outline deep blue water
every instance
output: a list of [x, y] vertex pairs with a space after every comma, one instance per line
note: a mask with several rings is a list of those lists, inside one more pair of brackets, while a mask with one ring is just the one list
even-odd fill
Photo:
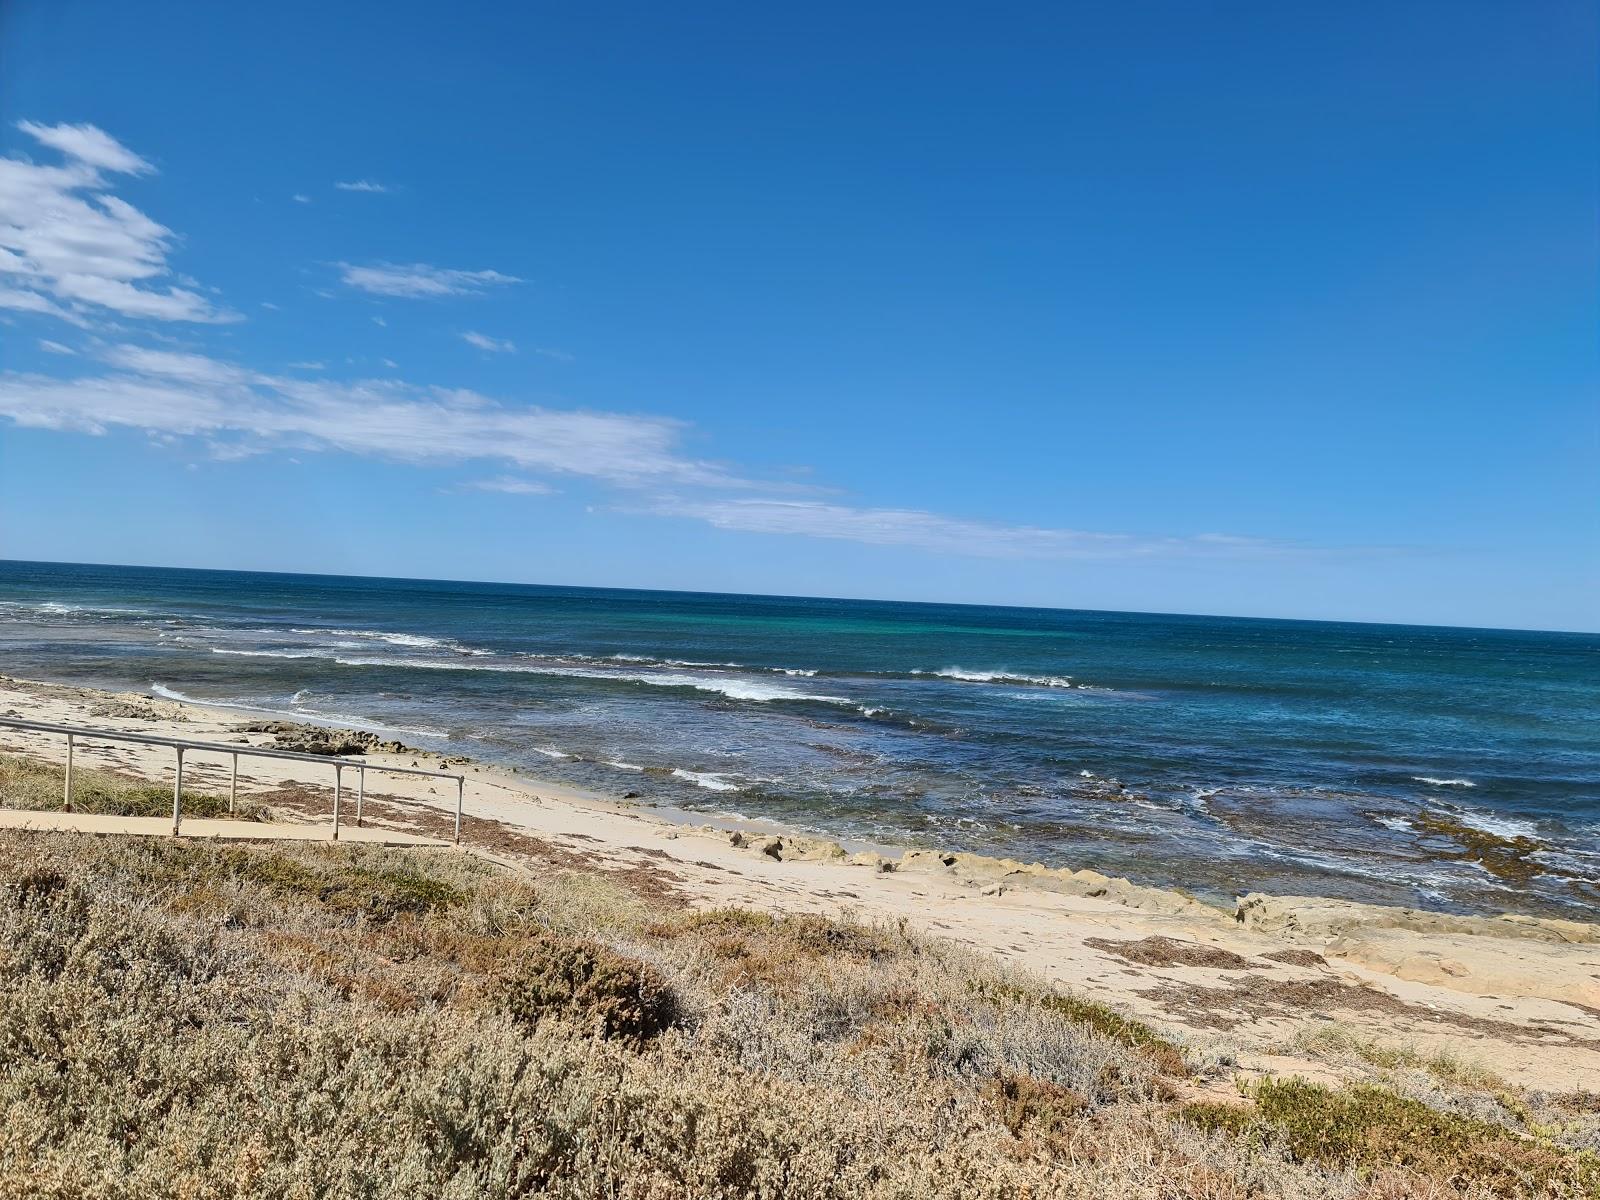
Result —
[[[1425, 906], [1579, 911], [1600, 906], [1600, 637], [1589, 635], [901, 603], [0, 562], [0, 671], [147, 692], [386, 730], [415, 744], [463, 751], [611, 793], [638, 792], [646, 802], [777, 820], [867, 841], [941, 845], [1111, 871], [1219, 895], [1246, 890], [1306, 891]], [[1499, 877], [1472, 860], [1463, 839], [1419, 826], [1435, 819], [1536, 842], [1525, 878]]]

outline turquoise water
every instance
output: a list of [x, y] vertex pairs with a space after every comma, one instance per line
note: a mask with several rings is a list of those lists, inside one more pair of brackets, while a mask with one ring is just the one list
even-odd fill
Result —
[[[859, 840], [947, 846], [1105, 870], [1221, 896], [1242, 890], [1307, 891], [1435, 908], [1486, 907], [1582, 915], [1600, 905], [1600, 637], [1589, 635], [0, 562], [0, 670], [387, 730], [413, 744], [453, 749], [648, 803], [780, 821]], [[1513, 869], [1486, 870], [1471, 829], [1505, 840]]]

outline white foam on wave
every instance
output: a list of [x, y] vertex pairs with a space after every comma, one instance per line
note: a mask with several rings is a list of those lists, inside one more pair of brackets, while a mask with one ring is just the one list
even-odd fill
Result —
[[554, 759], [568, 759], [573, 757], [572, 754], [559, 750], [551, 748], [535, 747], [528, 747], [534, 752], [543, 756]]
[[612, 768], [634, 772], [643, 772], [645, 768], [638, 765], [616, 760], [600, 760], [601, 764]]
[[914, 670], [913, 674], [928, 675], [965, 682], [980, 683], [993, 683], [1071, 689], [1076, 686], [1069, 677], [1036, 675], [993, 670], [973, 670], [957, 667], [946, 667], [934, 671]]
[[711, 772], [697, 772], [675, 767], [671, 772], [672, 776], [709, 790], [721, 792], [740, 790], [740, 785], [729, 781], [724, 776]]
[[334, 657], [326, 652], [275, 650], [247, 650], [218, 647], [212, 646], [209, 651], [215, 654], [231, 656], [259, 658], [304, 659], [329, 658]]
[[53, 601], [8, 601], [0, 605], [0, 611], [13, 612], [50, 617], [83, 614], [94, 616], [102, 619], [119, 616], [152, 616], [152, 610], [141, 608], [77, 604]]
[[1533, 821], [1466, 809], [1456, 808], [1453, 814], [1460, 822], [1480, 831], [1502, 838], [1535, 838], [1539, 836], [1538, 826]]
[[638, 683], [661, 687], [686, 688], [721, 694], [732, 699], [755, 702], [798, 701], [854, 706], [855, 702], [845, 697], [807, 692], [769, 682], [662, 671], [636, 671], [590, 667], [524, 660], [519, 662], [469, 663], [459, 661], [410, 658], [374, 658], [335, 656], [332, 660], [342, 666], [413, 668], [418, 669], [492, 671]]
[[311, 718], [344, 727], [361, 728], [428, 737], [447, 738], [448, 731], [434, 728], [395, 725], [358, 715], [329, 712], [300, 706], [300, 699], [306, 692], [298, 692], [290, 699], [291, 709], [276, 708], [269, 704], [242, 699], [197, 698], [168, 687], [157, 681], [151, 681], [150, 692], [160, 697], [178, 702], [241, 710], [297, 719]]
[[493, 651], [465, 646], [454, 639], [401, 632], [330, 627], [295, 628], [290, 631], [300, 635], [318, 636], [327, 635], [381, 642], [402, 647], [418, 649], [441, 648], [469, 656], [482, 657], [493, 655]]
[[1379, 824], [1395, 832], [1409, 832], [1415, 829], [1413, 822], [1403, 817], [1378, 815], [1372, 818]]
[[1464, 778], [1446, 778], [1426, 776], [1412, 776], [1413, 781], [1436, 787], [1449, 787], [1474, 788], [1478, 785], [1474, 781]]

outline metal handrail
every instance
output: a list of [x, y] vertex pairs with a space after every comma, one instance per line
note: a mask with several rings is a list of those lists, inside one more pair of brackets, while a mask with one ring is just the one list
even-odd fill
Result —
[[465, 775], [412, 767], [387, 766], [339, 756], [319, 755], [303, 752], [203, 742], [131, 732], [0, 717], [0, 727], [47, 733], [64, 734], [68, 740], [63, 805], [65, 811], [71, 811], [73, 753], [76, 739], [129, 742], [173, 747], [176, 752], [172, 831], [175, 836], [180, 830], [184, 753], [188, 751], [227, 754], [233, 759], [228, 812], [233, 813], [237, 794], [239, 755], [317, 763], [334, 767], [334, 841], [339, 839], [342, 791], [342, 770], [348, 767], [358, 770], [357, 827], [363, 823], [365, 773], [369, 770], [394, 774], [421, 776], [456, 780], [457, 800], [454, 825], [454, 842], [460, 844], [464, 802]]

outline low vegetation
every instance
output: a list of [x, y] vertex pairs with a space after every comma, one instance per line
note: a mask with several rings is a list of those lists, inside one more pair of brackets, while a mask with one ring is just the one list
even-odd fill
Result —
[[[112, 772], [76, 765], [73, 774], [72, 807], [75, 811], [121, 816], [171, 816], [173, 801], [172, 787], [132, 780]], [[64, 773], [63, 767], [13, 755], [0, 755], [0, 806], [16, 809], [59, 810], [63, 805]], [[238, 820], [264, 821], [269, 815], [263, 805], [241, 801], [230, 815], [227, 795], [216, 795], [185, 785], [182, 797], [182, 815], [199, 818], [231, 817]]]
[[1254, 1136], [1282, 1147], [1294, 1160], [1369, 1168], [1398, 1166], [1450, 1184], [1479, 1185], [1495, 1195], [1600, 1196], [1600, 1158], [1590, 1153], [1574, 1154], [1541, 1138], [1522, 1135], [1491, 1122], [1442, 1111], [1382, 1086], [1363, 1084], [1337, 1091], [1298, 1079], [1266, 1080], [1255, 1089], [1253, 1107], [1201, 1102], [1182, 1109], [1185, 1121], [1238, 1138]]
[[663, 1200], [670, 1197], [1078, 1197], [1099, 1200], [1272, 1197], [1383, 1200], [1600, 1195], [1593, 1156], [1582, 1149], [1600, 1128], [1600, 1106], [1581, 1096], [1528, 1104], [1525, 1119], [1496, 1101], [1494, 1119], [1451, 1110], [1467, 1093], [1420, 1099], [1376, 1082], [1337, 1092], [1294, 1081], [1267, 1081], [1240, 1095], [1213, 1062], [1131, 1018], [904, 927], [814, 916], [667, 908], [592, 873], [521, 875], [449, 850], [282, 844], [256, 846], [0, 830], [0, 1197], [551, 1197]]

